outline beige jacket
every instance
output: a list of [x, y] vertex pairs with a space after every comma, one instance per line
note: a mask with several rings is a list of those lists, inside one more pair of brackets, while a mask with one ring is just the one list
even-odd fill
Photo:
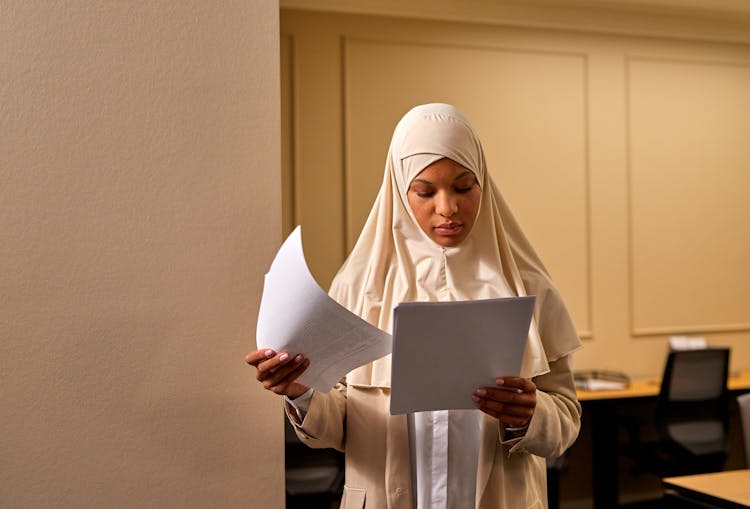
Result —
[[[304, 420], [300, 423], [287, 411], [299, 438], [311, 448], [334, 448], [345, 452], [346, 462], [344, 495], [341, 504], [341, 509], [412, 509], [412, 485], [407, 420], [405, 415], [389, 415], [390, 388], [370, 386], [365, 366], [355, 371], [328, 393], [315, 392]], [[577, 400], [568, 356], [550, 363], [550, 372], [532, 379], [537, 386], [537, 406], [524, 438], [506, 440], [502, 426], [492, 417], [484, 416], [477, 474], [476, 508], [531, 509], [546, 508], [546, 458], [559, 456], [574, 442], [579, 432], [581, 408]]]

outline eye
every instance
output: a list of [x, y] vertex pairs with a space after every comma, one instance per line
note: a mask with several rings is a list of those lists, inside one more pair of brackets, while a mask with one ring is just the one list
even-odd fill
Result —
[[411, 185], [409, 192], [414, 194], [420, 198], [424, 199], [429, 198], [435, 195], [435, 190], [433, 186], [429, 185], [420, 182], [416, 182]]
[[415, 193], [418, 197], [423, 198], [429, 198], [433, 196], [434, 196], [435, 193], [433, 192], [419, 192], [415, 191]]
[[455, 193], [461, 194], [465, 194], [473, 190], [475, 185], [479, 185], [475, 177], [467, 172], [460, 178], [453, 182], [453, 189]]
[[476, 181], [472, 179], [473, 180], [465, 180], [458, 183], [454, 184], [454, 190], [456, 193], [463, 194], [467, 193], [473, 190], [476, 184]]

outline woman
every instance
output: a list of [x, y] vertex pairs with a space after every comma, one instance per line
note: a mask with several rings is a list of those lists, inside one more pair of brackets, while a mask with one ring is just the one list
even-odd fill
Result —
[[295, 381], [310, 362], [300, 353], [291, 359], [287, 352], [258, 351], [248, 354], [246, 361], [257, 368], [257, 377], [269, 391], [285, 395], [287, 414], [302, 441], [313, 447], [332, 447], [346, 452], [346, 479], [341, 508], [376, 508], [546, 508], [546, 458], [558, 456], [574, 442], [579, 431], [581, 407], [576, 399], [569, 355], [581, 345], [568, 314], [550, 278], [488, 174], [481, 143], [466, 118], [448, 104], [429, 104], [415, 107], [404, 116], [395, 129], [388, 154], [383, 185], [356, 245], [334, 280], [329, 294], [344, 306], [385, 331], [391, 331], [392, 309], [402, 301], [441, 301], [536, 295], [536, 307], [528, 339], [520, 377], [498, 376], [496, 386], [477, 388], [471, 396], [478, 410], [438, 411], [395, 416], [388, 413], [390, 390], [390, 355], [354, 370], [328, 394], [313, 391]]

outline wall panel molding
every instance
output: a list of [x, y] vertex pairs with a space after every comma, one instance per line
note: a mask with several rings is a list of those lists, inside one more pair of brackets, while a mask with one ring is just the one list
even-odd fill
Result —
[[563, 30], [583, 32], [713, 41], [750, 42], [750, 5], [740, 0], [700, 0], [693, 2], [677, 0], [645, 0], [636, 5], [631, 1], [620, 0], [606, 1], [556, 0], [520, 2], [436, 0], [280, 0], [280, 8], [360, 15], [497, 25], [549, 30]]
[[281, 96], [282, 155], [281, 181], [282, 187], [282, 238], [286, 237], [300, 221], [298, 198], [299, 194], [298, 172], [299, 148], [298, 144], [299, 134], [298, 116], [295, 108], [298, 103], [297, 82], [295, 68], [296, 61], [295, 54], [295, 38], [288, 34], [282, 34], [280, 43], [281, 71]]
[[631, 331], [632, 336], [637, 337], [645, 337], [675, 335], [683, 335], [717, 333], [750, 332], [750, 323], [739, 323], [737, 324], [720, 324], [703, 326], [691, 325], [679, 326], [679, 325], [659, 327], [634, 327]]

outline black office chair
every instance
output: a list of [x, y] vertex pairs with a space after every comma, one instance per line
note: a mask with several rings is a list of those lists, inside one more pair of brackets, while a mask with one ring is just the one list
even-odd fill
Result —
[[750, 393], [745, 393], [737, 396], [737, 401], [743, 433], [742, 432], [745, 451], [745, 462], [746, 468], [750, 468]]
[[560, 479], [561, 473], [566, 469], [566, 454], [564, 453], [560, 457], [554, 458], [547, 458], [546, 462], [547, 472], [547, 493], [548, 509], [559, 509], [560, 505]]
[[284, 415], [285, 429], [285, 443], [286, 505], [287, 509], [329, 509], [333, 507], [337, 507], [342, 495], [344, 480], [344, 454], [333, 449], [313, 449], [302, 443], [297, 437], [291, 424]]
[[662, 477], [703, 473], [722, 470], [727, 458], [729, 442], [728, 438], [729, 418], [727, 379], [729, 362], [729, 348], [709, 348], [700, 350], [672, 351], [668, 355], [657, 401], [655, 419], [656, 441], [643, 442], [631, 427], [630, 434], [631, 442], [625, 452], [635, 460], [635, 472], [650, 472]]

